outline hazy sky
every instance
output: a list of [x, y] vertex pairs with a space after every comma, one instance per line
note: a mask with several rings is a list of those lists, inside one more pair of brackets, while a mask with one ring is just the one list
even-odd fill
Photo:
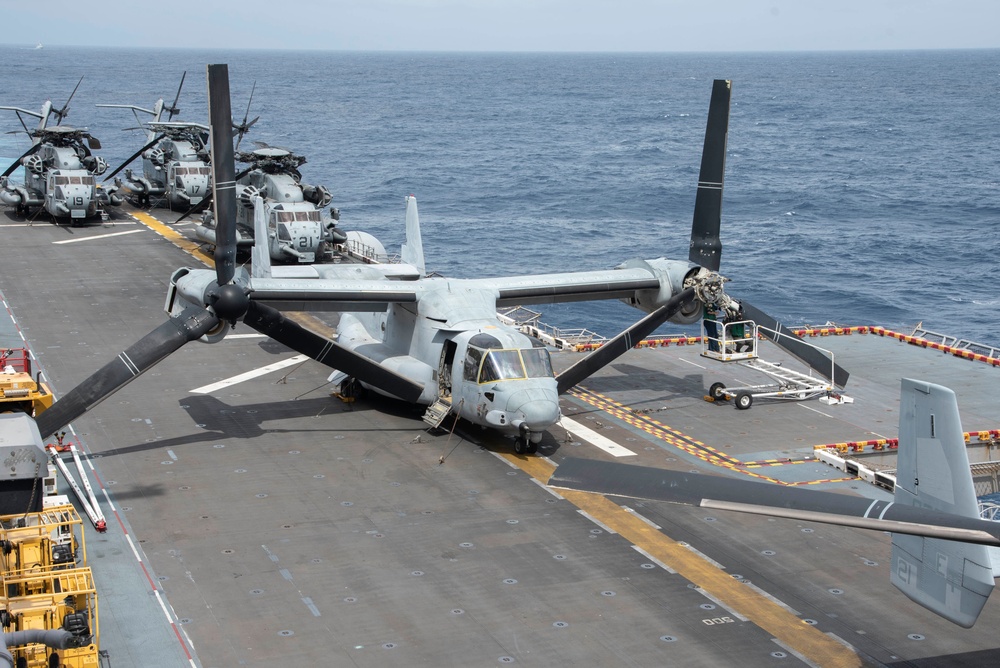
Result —
[[158, 2], [107, 0], [47, 0], [33, 3], [0, 0], [4, 43], [56, 45], [251, 48], [286, 49], [480, 51], [734, 51], [983, 48], [1000, 48], [1000, 0], [339, 0], [173, 0]]

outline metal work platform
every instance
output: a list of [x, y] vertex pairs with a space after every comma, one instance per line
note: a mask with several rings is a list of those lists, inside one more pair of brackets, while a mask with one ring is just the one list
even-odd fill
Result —
[[[782, 362], [769, 362], [760, 358], [758, 353], [762, 332], [772, 339], [786, 335], [758, 325], [751, 320], [730, 323], [702, 322], [702, 357], [726, 363], [736, 362], [747, 368], [757, 371], [771, 378], [772, 382], [768, 383], [730, 387], [721, 382], [712, 383], [706, 396], [713, 401], [733, 401], [736, 409], [745, 410], [751, 407], [755, 399], [804, 400], [820, 397], [830, 397], [836, 390], [830, 379], [815, 376], [810, 369], [806, 374], [789, 368]], [[806, 344], [830, 358], [831, 378], [833, 378], [834, 354], [817, 346]], [[836, 403], [845, 402], [849, 399], [837, 394]]]

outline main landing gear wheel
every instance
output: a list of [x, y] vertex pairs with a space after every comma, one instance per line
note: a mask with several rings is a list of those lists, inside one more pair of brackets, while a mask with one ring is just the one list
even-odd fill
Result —
[[708, 394], [714, 401], [723, 402], [728, 400], [728, 396], [722, 391], [725, 390], [725, 385], [719, 381], [710, 386]]
[[749, 392], [741, 391], [736, 395], [735, 402], [736, 409], [745, 410], [751, 408], [753, 401], [753, 396]]

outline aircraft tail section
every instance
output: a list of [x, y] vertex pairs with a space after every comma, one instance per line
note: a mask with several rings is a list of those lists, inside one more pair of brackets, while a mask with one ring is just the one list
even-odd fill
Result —
[[[955, 395], [951, 390], [939, 385], [903, 378], [902, 383], [897, 477], [894, 498], [896, 504], [926, 508], [978, 519], [978, 508]], [[959, 625], [968, 628], [975, 623], [994, 586], [988, 548], [982, 545], [894, 533], [892, 543], [891, 582], [912, 600]]]
[[258, 196], [254, 198], [254, 244], [252, 252], [252, 277], [259, 278], [266, 278], [272, 276], [269, 246], [267, 215], [263, 199]]
[[417, 268], [421, 276], [426, 275], [416, 198], [412, 195], [406, 197], [406, 211], [405, 222], [406, 240], [401, 249], [401, 258], [403, 263], [409, 264]]

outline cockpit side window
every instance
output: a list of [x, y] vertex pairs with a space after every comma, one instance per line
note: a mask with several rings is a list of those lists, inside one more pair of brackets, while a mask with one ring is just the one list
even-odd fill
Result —
[[521, 355], [523, 359], [528, 378], [553, 377], [553, 373], [549, 351], [544, 348], [521, 349]]
[[475, 382], [478, 376], [480, 363], [482, 359], [483, 352], [476, 348], [470, 346], [467, 349], [463, 367], [463, 379], [467, 381]]

